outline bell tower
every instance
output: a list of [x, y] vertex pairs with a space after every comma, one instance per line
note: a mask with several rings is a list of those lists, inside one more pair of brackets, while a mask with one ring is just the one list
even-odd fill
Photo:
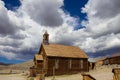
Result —
[[48, 45], [49, 43], [49, 33], [48, 35], [47, 30], [43, 35], [43, 44]]

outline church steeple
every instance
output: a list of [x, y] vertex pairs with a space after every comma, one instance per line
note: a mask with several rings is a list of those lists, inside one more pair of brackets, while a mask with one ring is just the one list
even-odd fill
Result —
[[49, 43], [49, 33], [48, 35], [47, 30], [43, 35], [43, 44], [48, 45]]

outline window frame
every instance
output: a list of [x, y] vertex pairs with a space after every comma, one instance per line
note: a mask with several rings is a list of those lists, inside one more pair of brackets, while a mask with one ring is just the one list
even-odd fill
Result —
[[82, 59], [80, 59], [80, 69], [83, 69], [84, 65], [83, 62], [84, 64], [84, 60]]
[[71, 69], [72, 69], [72, 59], [69, 59], [68, 62], [68, 68]]
[[59, 67], [59, 59], [55, 59], [55, 69], [58, 69]]

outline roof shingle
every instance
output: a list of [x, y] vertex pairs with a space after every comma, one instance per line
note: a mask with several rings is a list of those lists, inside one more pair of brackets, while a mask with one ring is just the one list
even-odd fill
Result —
[[69, 46], [57, 44], [52, 44], [46, 45], [42, 44], [47, 56], [58, 57], [62, 57], [75, 58], [87, 58], [89, 57], [85, 54], [86, 53], [82, 51], [79, 47], [73, 46]]

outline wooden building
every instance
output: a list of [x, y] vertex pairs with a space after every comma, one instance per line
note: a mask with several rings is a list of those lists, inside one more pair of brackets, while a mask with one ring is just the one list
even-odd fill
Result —
[[73, 73], [82, 72], [88, 71], [88, 56], [84, 53], [86, 52], [82, 51], [79, 47], [74, 46], [70, 46], [58, 44], [50, 44], [49, 41], [49, 35], [46, 31], [45, 34], [43, 36], [43, 43], [42, 43], [40, 48], [39, 53], [34, 56], [34, 69], [37, 75], [38, 74], [42, 74], [42, 73], [46, 75], [53, 75], [53, 71], [55, 74], [56, 75], [65, 74], [69, 74]]
[[104, 59], [105, 61], [106, 57], [99, 57], [101, 58], [96, 58], [96, 67], [100, 67], [100, 66], [104, 65]]
[[109, 65], [114, 64], [120, 64], [120, 53], [118, 53], [113, 55], [109, 57], [108, 57], [105, 59], [104, 60], [103, 64], [106, 65], [111, 64]]

